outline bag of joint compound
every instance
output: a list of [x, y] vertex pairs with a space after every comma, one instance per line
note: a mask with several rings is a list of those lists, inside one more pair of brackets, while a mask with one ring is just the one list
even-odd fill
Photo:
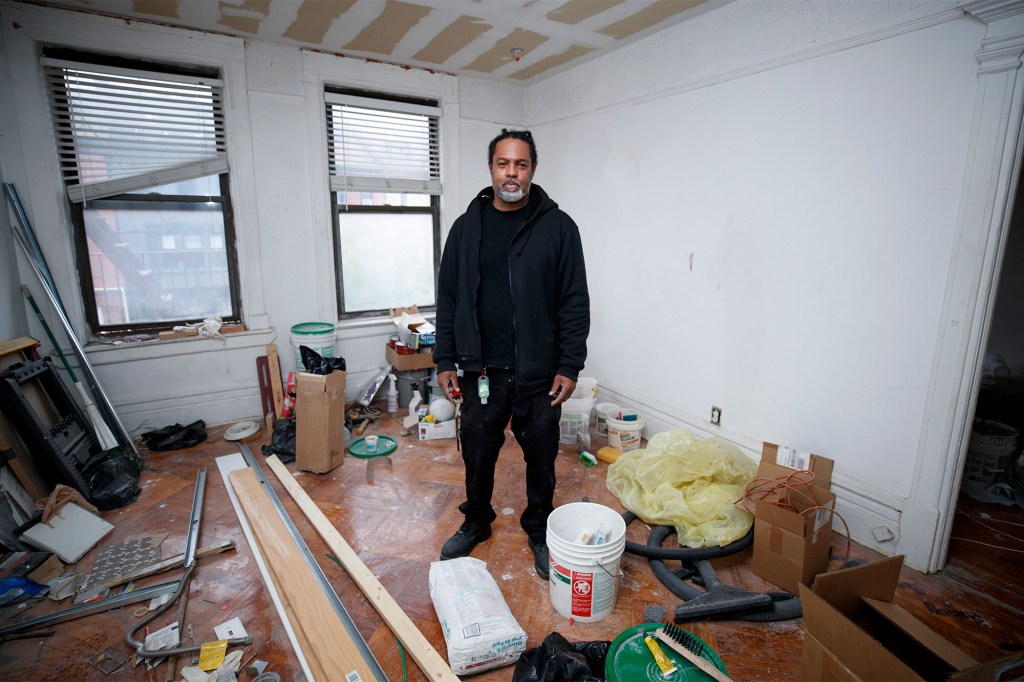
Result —
[[431, 563], [429, 574], [429, 592], [447, 644], [449, 664], [456, 675], [472, 674], [515, 663], [526, 648], [527, 637], [509, 609], [498, 586], [487, 570], [485, 562], [471, 557], [465, 557]]

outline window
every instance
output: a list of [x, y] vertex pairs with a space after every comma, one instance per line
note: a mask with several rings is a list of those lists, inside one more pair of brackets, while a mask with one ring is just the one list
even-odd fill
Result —
[[216, 72], [47, 48], [43, 57], [60, 164], [72, 208], [79, 272], [87, 318], [95, 334], [162, 329], [219, 315], [224, 321], [240, 321], [240, 310], [220, 80]]
[[435, 283], [440, 254], [440, 230], [439, 197], [441, 192], [439, 138], [440, 109], [436, 102], [370, 95], [363, 93], [328, 91], [325, 98], [339, 311], [343, 318], [375, 315], [390, 308], [415, 304], [423, 311], [436, 303]]

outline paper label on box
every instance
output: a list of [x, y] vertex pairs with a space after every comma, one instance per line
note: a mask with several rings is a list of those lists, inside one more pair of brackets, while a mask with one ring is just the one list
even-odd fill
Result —
[[815, 514], [813, 529], [815, 533], [831, 520], [833, 514], [829, 509], [823, 508], [817, 510]]
[[804, 452], [785, 446], [778, 446], [777, 463], [786, 467], [798, 470], [804, 470], [809, 469], [810, 463], [810, 453]]

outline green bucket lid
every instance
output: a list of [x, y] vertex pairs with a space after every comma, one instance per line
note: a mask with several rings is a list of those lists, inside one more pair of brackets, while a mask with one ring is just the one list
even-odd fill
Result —
[[349, 448], [350, 454], [356, 457], [367, 459], [375, 457], [388, 455], [397, 448], [397, 443], [393, 438], [386, 436], [378, 436], [377, 447], [375, 452], [369, 452], [365, 438], [358, 439], [351, 444]]
[[[605, 664], [605, 674], [606, 682], [636, 682], [646, 680], [664, 680], [668, 682], [703, 682], [709, 679], [708, 675], [684, 657], [656, 638], [655, 632], [663, 626], [659, 623], [644, 623], [624, 630], [616, 637], [609, 648]], [[663, 676], [644, 640], [645, 635], [653, 636], [665, 654], [676, 667], [675, 671], [667, 676]], [[703, 644], [701, 656], [721, 671], [727, 673], [724, 663], [713, 649], [694, 635]]]
[[304, 322], [292, 326], [290, 329], [291, 333], [298, 335], [316, 335], [331, 334], [336, 331], [336, 325], [331, 323], [319, 322]]

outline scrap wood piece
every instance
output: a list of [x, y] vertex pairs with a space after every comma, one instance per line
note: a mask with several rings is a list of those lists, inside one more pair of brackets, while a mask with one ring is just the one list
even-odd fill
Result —
[[429, 643], [387, 591], [276, 456], [272, 455], [266, 459], [267, 464], [319, 534], [360, 588], [364, 594], [429, 679], [459, 682], [448, 664]]
[[[332, 682], [349, 679], [374, 679], [373, 673], [333, 609], [312, 573], [302, 560], [284, 524], [252, 469], [240, 469], [230, 473], [229, 478], [288, 611], [315, 678], [327, 682]], [[356, 672], [360, 677], [349, 677]]]
[[274, 410], [275, 418], [282, 419], [282, 411], [284, 399], [282, 384], [281, 368], [275, 344], [268, 344], [266, 347], [269, 370], [274, 403]]

